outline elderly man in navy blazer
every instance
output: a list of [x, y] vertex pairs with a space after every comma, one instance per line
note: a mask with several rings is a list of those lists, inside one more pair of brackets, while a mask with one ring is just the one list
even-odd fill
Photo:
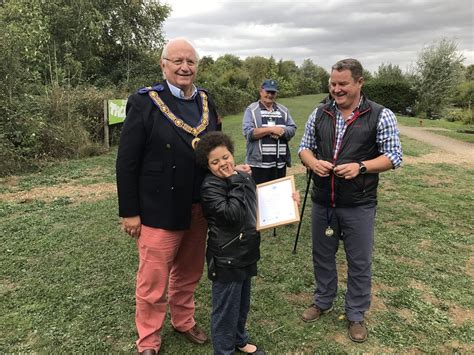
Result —
[[[127, 104], [127, 113], [121, 135], [116, 166], [119, 207], [123, 230], [136, 240], [139, 253], [139, 264], [136, 287], [136, 325], [138, 333], [137, 348], [140, 353], [153, 354], [159, 351], [161, 344], [160, 334], [166, 315], [167, 304], [170, 309], [172, 327], [194, 343], [201, 344], [207, 342], [207, 336], [194, 319], [194, 292], [203, 272], [207, 226], [200, 204], [200, 188], [205, 171], [196, 165], [194, 150], [199, 139], [208, 132], [220, 129], [216, 109], [207, 92], [193, 84], [197, 72], [198, 56], [193, 46], [186, 39], [174, 39], [167, 44], [162, 52], [161, 67], [165, 80], [159, 84], [141, 89], [129, 97]], [[246, 166], [240, 166], [244, 170], [251, 170]]]

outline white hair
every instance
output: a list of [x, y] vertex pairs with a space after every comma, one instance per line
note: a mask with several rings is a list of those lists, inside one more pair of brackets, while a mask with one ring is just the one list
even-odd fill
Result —
[[199, 61], [199, 56], [194, 46], [190, 41], [183, 37], [178, 37], [180, 38], [175, 38], [168, 41], [166, 45], [164, 47], [161, 54], [161, 59], [166, 58], [168, 55], [168, 50], [170, 45], [177, 42], [183, 42], [190, 46], [193, 50], [195, 54], [196, 60], [197, 61]]

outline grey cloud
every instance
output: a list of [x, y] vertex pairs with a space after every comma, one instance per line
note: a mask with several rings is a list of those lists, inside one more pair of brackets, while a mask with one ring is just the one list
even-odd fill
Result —
[[399, 0], [374, 2], [355, 0], [350, 1], [328, 0], [324, 2], [314, 1], [273, 2], [245, 1], [219, 1], [220, 8], [204, 13], [182, 17], [169, 17], [164, 26], [168, 38], [183, 36], [189, 38], [195, 43], [201, 55], [211, 54], [216, 57], [228, 53], [243, 57], [259, 55], [267, 57], [273, 55], [275, 59], [292, 60], [299, 64], [306, 58], [310, 58], [315, 63], [329, 69], [332, 63], [340, 58], [349, 56], [359, 58], [368, 70], [375, 71], [381, 63], [390, 63], [398, 65], [404, 70], [412, 63], [416, 61], [417, 55], [424, 46], [444, 37], [456, 40], [460, 50], [469, 51], [465, 64], [473, 64], [473, 35], [472, 4], [470, 0], [461, 0], [454, 3], [446, 1], [403, 1]]

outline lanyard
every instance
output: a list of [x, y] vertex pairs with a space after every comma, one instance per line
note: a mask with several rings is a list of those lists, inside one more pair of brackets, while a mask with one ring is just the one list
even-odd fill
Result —
[[331, 208], [331, 182], [332, 178], [327, 178], [328, 183], [329, 187], [328, 190], [329, 195], [327, 201], [326, 210], [326, 214], [327, 226], [325, 230], [325, 234], [327, 237], [331, 237], [334, 235], [334, 231], [332, 227], [331, 228], [331, 223], [334, 211], [334, 208]]
[[[351, 118], [345, 122], [342, 133], [340, 139], [338, 139], [338, 135], [337, 128], [335, 133], [334, 150], [333, 162], [335, 164], [342, 145], [342, 139], [345, 133], [346, 128], [360, 116], [360, 111], [357, 109], [353, 114]], [[330, 195], [328, 199], [328, 203], [326, 208], [326, 212], [327, 226], [325, 230], [325, 236], [330, 237], [334, 236], [334, 230], [331, 226], [331, 223], [334, 212], [335, 207], [331, 207], [331, 201], [334, 196], [332, 196], [331, 191], [334, 189], [329, 188], [328, 190]], [[334, 180], [335, 178], [333, 174], [331, 177], [331, 184], [334, 184]]]

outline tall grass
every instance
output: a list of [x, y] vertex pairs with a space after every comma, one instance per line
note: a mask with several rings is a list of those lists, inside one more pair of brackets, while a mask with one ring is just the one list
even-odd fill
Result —
[[[248, 325], [252, 339], [271, 354], [358, 353], [471, 353], [474, 349], [472, 263], [473, 240], [472, 213], [474, 175], [472, 167], [432, 163], [406, 165], [401, 169], [382, 174], [377, 213], [372, 306], [367, 315], [369, 341], [357, 345], [346, 338], [346, 323], [342, 319], [346, 264], [343, 248], [338, 252], [339, 288], [334, 312], [311, 324], [304, 324], [298, 316], [311, 301], [314, 284], [311, 257], [310, 228], [310, 201], [304, 216], [297, 254], [292, 254], [296, 226], [281, 227], [276, 238], [269, 233], [263, 233], [259, 274], [253, 281], [252, 305]], [[37, 173], [2, 180], [0, 210], [1, 269], [0, 300], [0, 352], [79, 353], [133, 353], [136, 336], [134, 322], [134, 284], [137, 261], [136, 248], [132, 240], [120, 231], [115, 192], [113, 188], [115, 150], [106, 155], [51, 165]], [[163, 333], [163, 354], [210, 354], [212, 345], [196, 346], [187, 342], [171, 328], [167, 320]], [[288, 106], [299, 127], [297, 136], [291, 143], [293, 158], [308, 115], [321, 97], [308, 96], [280, 101]], [[197, 320], [208, 332], [211, 306], [210, 282], [204, 276], [196, 292]], [[224, 129], [236, 140], [237, 161], [244, 161], [244, 144], [240, 126], [242, 114], [224, 118]], [[405, 153], [414, 157], [423, 155], [430, 151], [424, 144], [402, 137]], [[306, 185], [303, 173], [295, 176], [298, 188], [303, 191]], [[39, 197], [38, 192], [47, 188], [51, 195]]]

